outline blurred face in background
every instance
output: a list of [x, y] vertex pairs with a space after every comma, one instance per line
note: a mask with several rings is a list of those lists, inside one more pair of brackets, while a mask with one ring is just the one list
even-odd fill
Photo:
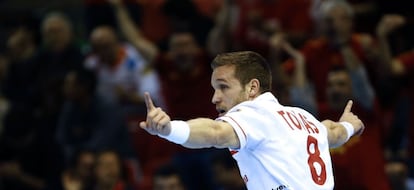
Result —
[[64, 50], [70, 42], [72, 37], [72, 30], [71, 25], [68, 20], [63, 17], [64, 16], [56, 15], [51, 15], [44, 20], [42, 26], [42, 35], [43, 43], [45, 47], [52, 51], [57, 52]]
[[323, 6], [322, 10], [324, 14], [322, 22], [325, 33], [336, 43], [343, 43], [350, 39], [352, 33], [353, 27], [353, 15], [351, 7], [347, 4], [343, 3], [337, 4], [331, 3], [333, 2], [326, 1], [327, 5]]
[[115, 64], [118, 53], [119, 47], [119, 43], [116, 35], [114, 30], [110, 27], [105, 26], [101, 26], [94, 29], [91, 34], [90, 38], [90, 42], [92, 46], [92, 52], [98, 57], [101, 62], [108, 65], [112, 65]]
[[77, 167], [77, 172], [79, 176], [83, 179], [90, 179], [93, 175], [93, 167], [95, 163], [95, 156], [93, 152], [91, 152], [85, 151], [79, 155]]
[[328, 75], [327, 87], [327, 91], [328, 103], [330, 107], [331, 108], [335, 110], [342, 110], [345, 106], [348, 100], [352, 99], [352, 82], [348, 72], [345, 70], [342, 70], [338, 71], [331, 71]]
[[178, 175], [170, 175], [168, 176], [155, 176], [154, 179], [154, 190], [184, 190], [184, 188]]
[[182, 32], [184, 33], [175, 33], [170, 37], [169, 48], [169, 53], [171, 57], [172, 60], [176, 63], [178, 68], [182, 70], [187, 70], [193, 66], [194, 64], [195, 59], [199, 52], [199, 47], [192, 34], [187, 32]]
[[95, 176], [96, 176], [97, 183], [104, 186], [110, 186], [115, 185], [117, 181], [121, 179], [121, 161], [117, 154], [109, 151], [110, 152], [106, 152], [99, 154], [96, 160]]
[[7, 46], [9, 55], [12, 60], [21, 61], [19, 60], [24, 60], [31, 57], [34, 53], [36, 49], [36, 46], [33, 38], [33, 34], [28, 30], [24, 28], [20, 28], [13, 32], [7, 40]]

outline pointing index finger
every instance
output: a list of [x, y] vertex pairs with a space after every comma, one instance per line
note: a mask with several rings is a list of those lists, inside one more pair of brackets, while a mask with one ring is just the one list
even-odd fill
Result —
[[147, 111], [152, 111], [150, 110], [155, 109], [155, 107], [149, 93], [147, 92], [144, 93], [145, 104], [146, 102]]
[[351, 100], [349, 100], [344, 110], [344, 113], [348, 113], [351, 112], [352, 104], [353, 106], [353, 101]]

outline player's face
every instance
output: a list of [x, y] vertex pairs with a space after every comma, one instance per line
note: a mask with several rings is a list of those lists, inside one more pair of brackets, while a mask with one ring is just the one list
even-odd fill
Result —
[[236, 105], [244, 101], [248, 100], [249, 97], [245, 87], [243, 87], [238, 79], [234, 76], [235, 70], [235, 65], [226, 65], [215, 68], [212, 74], [211, 84], [215, 91], [212, 99], [212, 103], [216, 105], [216, 109], [220, 116], [224, 115], [227, 111]]

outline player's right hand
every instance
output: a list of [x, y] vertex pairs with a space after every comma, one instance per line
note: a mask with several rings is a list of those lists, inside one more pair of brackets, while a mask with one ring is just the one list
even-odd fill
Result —
[[351, 109], [353, 104], [353, 100], [349, 100], [339, 121], [341, 122], [343, 121], [348, 122], [352, 124], [354, 128], [354, 135], [361, 135], [364, 129], [365, 128], [363, 123], [358, 117], [358, 116], [353, 113], [352, 113]]
[[147, 109], [147, 116], [146, 121], [144, 121], [140, 122], [140, 127], [145, 130], [149, 133], [153, 135], [161, 135], [166, 136], [170, 134], [171, 129], [170, 122], [171, 120], [169, 116], [159, 107], [155, 107], [149, 93], [147, 91], [144, 95], [144, 97]]

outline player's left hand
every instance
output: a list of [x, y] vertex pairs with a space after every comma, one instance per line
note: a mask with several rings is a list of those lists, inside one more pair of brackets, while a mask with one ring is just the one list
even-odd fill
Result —
[[365, 127], [363, 123], [358, 117], [358, 116], [354, 114], [351, 110], [352, 109], [353, 101], [351, 100], [350, 99], [344, 109], [344, 111], [339, 121], [341, 122], [343, 121], [351, 123], [353, 125], [355, 132], [354, 130], [354, 135], [361, 135], [363, 132]]
[[147, 91], [144, 95], [144, 97], [147, 109], [147, 116], [146, 121], [144, 121], [140, 122], [140, 127], [145, 130], [149, 133], [153, 135], [160, 135], [167, 136], [171, 131], [170, 121], [171, 121], [170, 117], [159, 107], [155, 107], [149, 93]]

